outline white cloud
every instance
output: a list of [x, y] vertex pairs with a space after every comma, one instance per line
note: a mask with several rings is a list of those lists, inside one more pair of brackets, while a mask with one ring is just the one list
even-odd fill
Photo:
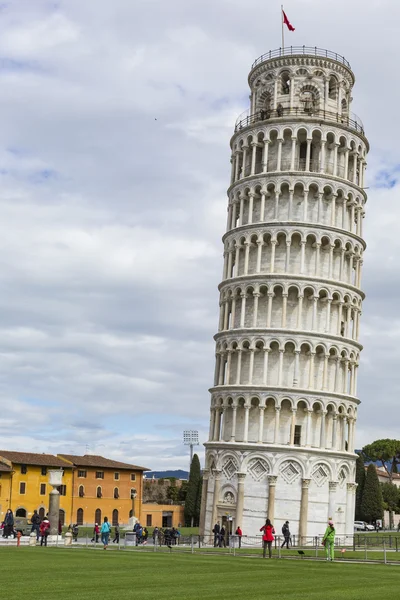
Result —
[[[187, 457], [179, 436], [183, 428], [198, 428], [204, 441], [208, 433], [209, 388], [214, 372], [213, 338], [218, 322], [218, 284], [222, 270], [222, 237], [226, 220], [226, 191], [230, 177], [229, 141], [237, 115], [248, 107], [247, 75], [254, 58], [280, 43], [279, 9], [248, 0], [245, 11], [240, 0], [183, 0], [140, 2], [93, 0], [49, 3], [44, 0], [25, 0], [2, 7], [0, 14], [0, 209], [0, 401], [3, 442], [10, 449], [84, 452], [88, 443], [93, 451], [154, 468], [187, 466]], [[362, 360], [358, 445], [386, 433], [387, 417], [395, 411], [400, 380], [397, 374], [399, 329], [396, 302], [399, 286], [397, 221], [400, 215], [398, 173], [400, 162], [395, 111], [400, 85], [396, 77], [400, 41], [394, 30], [400, 15], [400, 5], [394, 0], [368, 2], [338, 0], [326, 23], [326, 5], [315, 0], [300, 0], [285, 7], [297, 31], [287, 35], [287, 43], [316, 45], [337, 51], [349, 59], [355, 71], [354, 107], [363, 120], [372, 148], [369, 161], [370, 192], [366, 222], [367, 249], [363, 278], [367, 293], [361, 329], [365, 349]]]

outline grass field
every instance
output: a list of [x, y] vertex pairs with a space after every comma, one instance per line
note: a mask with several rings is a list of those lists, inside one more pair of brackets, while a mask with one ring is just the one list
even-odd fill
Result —
[[383, 598], [397, 598], [399, 593], [400, 569], [383, 565], [351, 564], [303, 561], [217, 556], [108, 551], [77, 549], [34, 548], [23, 547], [18, 548], [0, 548], [1, 580], [0, 597], [9, 600], [37, 600], [45, 598], [92, 600], [99, 598], [103, 600], [124, 600], [135, 598], [143, 600], [169, 600], [176, 597], [182, 600], [244, 600], [264, 600], [269, 597], [279, 600], [379, 600]]

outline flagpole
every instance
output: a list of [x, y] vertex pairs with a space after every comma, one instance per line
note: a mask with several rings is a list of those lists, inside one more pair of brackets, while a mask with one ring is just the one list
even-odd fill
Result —
[[282, 50], [284, 50], [284, 29], [283, 12], [283, 5], [281, 5], [281, 15], [282, 33]]

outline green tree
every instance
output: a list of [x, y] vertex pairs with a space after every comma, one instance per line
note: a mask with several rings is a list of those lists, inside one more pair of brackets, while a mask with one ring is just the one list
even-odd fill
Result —
[[382, 490], [378, 478], [375, 465], [371, 463], [368, 467], [366, 475], [361, 507], [361, 511], [363, 516], [366, 521], [373, 522], [383, 517], [383, 505]]
[[178, 500], [182, 502], [185, 502], [187, 494], [188, 482], [185, 481], [184, 480], [179, 488], [178, 496]]
[[390, 528], [393, 528], [394, 525], [393, 520], [393, 513], [399, 511], [400, 498], [400, 494], [399, 490], [396, 485], [389, 483], [385, 483], [381, 485], [384, 507], [384, 509], [389, 511], [390, 524]]
[[199, 480], [197, 497], [196, 498], [196, 508], [195, 512], [196, 516], [196, 522], [198, 526], [200, 522], [201, 504], [202, 489], [203, 483], [203, 478], [200, 476]]
[[[397, 465], [400, 464], [400, 440], [390, 439], [381, 439], [375, 441], [370, 444], [365, 446], [362, 450], [365, 458], [371, 461], [379, 463], [386, 472], [389, 478], [389, 483], [393, 484], [393, 474], [397, 472]], [[389, 508], [389, 519], [391, 525], [393, 522], [393, 511]]]
[[393, 474], [397, 472], [397, 465], [400, 464], [400, 440], [390, 439], [381, 439], [375, 441], [370, 444], [363, 447], [362, 451], [364, 458], [374, 462], [380, 463], [388, 475], [390, 483], [393, 483]]
[[194, 454], [191, 464], [184, 512], [186, 525], [187, 524], [193, 527], [195, 522], [198, 524], [199, 518], [199, 502], [198, 498], [200, 485], [201, 475], [200, 462], [197, 454]]
[[361, 453], [358, 457], [356, 463], [356, 483], [358, 484], [356, 492], [355, 509], [355, 520], [364, 520], [361, 508], [366, 476], [365, 469], [364, 459]]
[[167, 492], [167, 498], [173, 502], [174, 503], [178, 501], [179, 491], [175, 484], [172, 484], [168, 487]]

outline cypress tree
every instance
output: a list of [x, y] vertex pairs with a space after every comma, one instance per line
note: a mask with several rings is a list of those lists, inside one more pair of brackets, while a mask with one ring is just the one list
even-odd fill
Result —
[[383, 502], [381, 486], [378, 479], [375, 465], [371, 463], [368, 467], [366, 475], [361, 505], [361, 511], [363, 516], [366, 521], [373, 522], [383, 517]]
[[201, 493], [200, 483], [201, 477], [200, 462], [197, 454], [194, 454], [191, 464], [184, 511], [185, 523], [193, 527], [193, 524], [196, 519], [196, 513], [201, 500], [198, 499], [199, 493], [199, 488]]
[[365, 469], [364, 459], [362, 455], [359, 455], [356, 462], [356, 482], [358, 485], [356, 492], [355, 511], [355, 520], [361, 521], [365, 520], [361, 509], [362, 500], [364, 489], [366, 476]]

